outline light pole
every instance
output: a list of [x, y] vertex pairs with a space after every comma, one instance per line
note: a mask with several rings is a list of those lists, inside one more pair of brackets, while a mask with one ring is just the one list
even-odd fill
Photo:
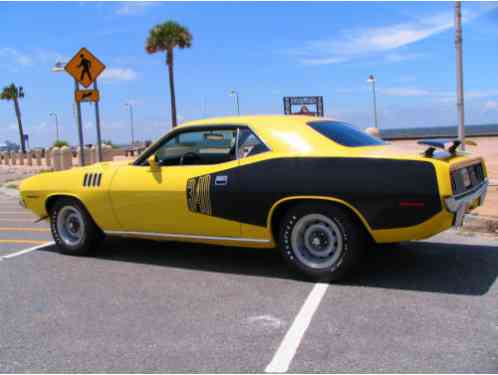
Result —
[[235, 97], [235, 102], [237, 115], [241, 116], [240, 115], [240, 111], [239, 98], [239, 93], [235, 90], [231, 90], [229, 95]]
[[133, 147], [134, 141], [135, 143], [134, 136], [134, 124], [133, 111], [133, 107], [132, 103], [128, 102], [124, 104], [126, 105], [125, 106], [129, 108], [130, 121], [131, 137], [131, 144]]
[[60, 138], [59, 133], [58, 118], [57, 114], [52, 112], [48, 115], [54, 117], [55, 121], [56, 131], [56, 140], [57, 142]]
[[374, 126], [377, 130], [378, 128], [377, 107], [376, 104], [376, 95], [375, 84], [376, 80], [374, 76], [372, 74], [370, 75], [369, 76], [367, 82], [372, 84], [373, 101], [374, 121]]
[[455, 37], [456, 59], [456, 70], [457, 92], [457, 100], [458, 122], [458, 137], [461, 143], [460, 148], [465, 151], [465, 142], [464, 119], [464, 102], [463, 79], [463, 69], [462, 46], [462, 37], [461, 14], [461, 2], [456, 0], [455, 5]]
[[[80, 151], [80, 165], [83, 166], [85, 165], [84, 149], [83, 132], [82, 125], [81, 106], [79, 102], [75, 101], [76, 111], [76, 117], [78, 128], [78, 132]], [[66, 63], [60, 61], [55, 63], [51, 70], [56, 73], [62, 72], [66, 71], [64, 69]], [[78, 82], [74, 79], [75, 87], [75, 93], [79, 88]]]

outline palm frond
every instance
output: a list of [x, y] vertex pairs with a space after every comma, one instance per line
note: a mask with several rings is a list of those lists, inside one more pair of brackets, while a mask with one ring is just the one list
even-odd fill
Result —
[[150, 30], [145, 47], [146, 51], [151, 54], [160, 51], [170, 51], [175, 48], [190, 48], [192, 44], [192, 35], [188, 29], [174, 21], [167, 21], [154, 27]]

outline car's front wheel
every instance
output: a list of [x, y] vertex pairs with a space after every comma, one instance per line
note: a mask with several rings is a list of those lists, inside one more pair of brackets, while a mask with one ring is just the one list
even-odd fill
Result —
[[363, 229], [355, 218], [346, 210], [337, 206], [316, 202], [310, 202], [296, 205], [288, 211], [281, 222], [279, 240], [280, 248], [285, 259], [296, 269], [315, 279], [322, 280], [336, 280], [346, 275], [358, 261], [364, 249], [366, 243]]
[[62, 253], [73, 255], [85, 255], [94, 252], [103, 237], [102, 233], [84, 207], [79, 201], [69, 198], [61, 198], [56, 201], [50, 212], [51, 231], [55, 242]]

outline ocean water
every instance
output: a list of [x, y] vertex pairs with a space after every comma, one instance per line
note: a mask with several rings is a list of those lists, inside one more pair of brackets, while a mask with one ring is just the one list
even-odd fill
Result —
[[[415, 139], [430, 138], [450, 138], [457, 137], [458, 131], [456, 126], [445, 126], [443, 127], [419, 127], [409, 128], [387, 129], [380, 129], [381, 137], [384, 139], [410, 139], [417, 138]], [[465, 125], [465, 132], [466, 136], [498, 136], [498, 124], [484, 124], [480, 125]]]

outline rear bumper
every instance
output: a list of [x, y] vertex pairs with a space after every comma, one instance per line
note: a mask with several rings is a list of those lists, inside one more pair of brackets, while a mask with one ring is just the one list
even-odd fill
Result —
[[463, 217], [469, 206], [470, 206], [479, 198], [479, 205], [483, 204], [486, 196], [488, 185], [488, 180], [486, 179], [470, 190], [461, 194], [456, 195], [449, 197], [445, 199], [445, 204], [448, 211], [455, 214], [455, 220], [454, 225], [459, 226], [463, 223]]

